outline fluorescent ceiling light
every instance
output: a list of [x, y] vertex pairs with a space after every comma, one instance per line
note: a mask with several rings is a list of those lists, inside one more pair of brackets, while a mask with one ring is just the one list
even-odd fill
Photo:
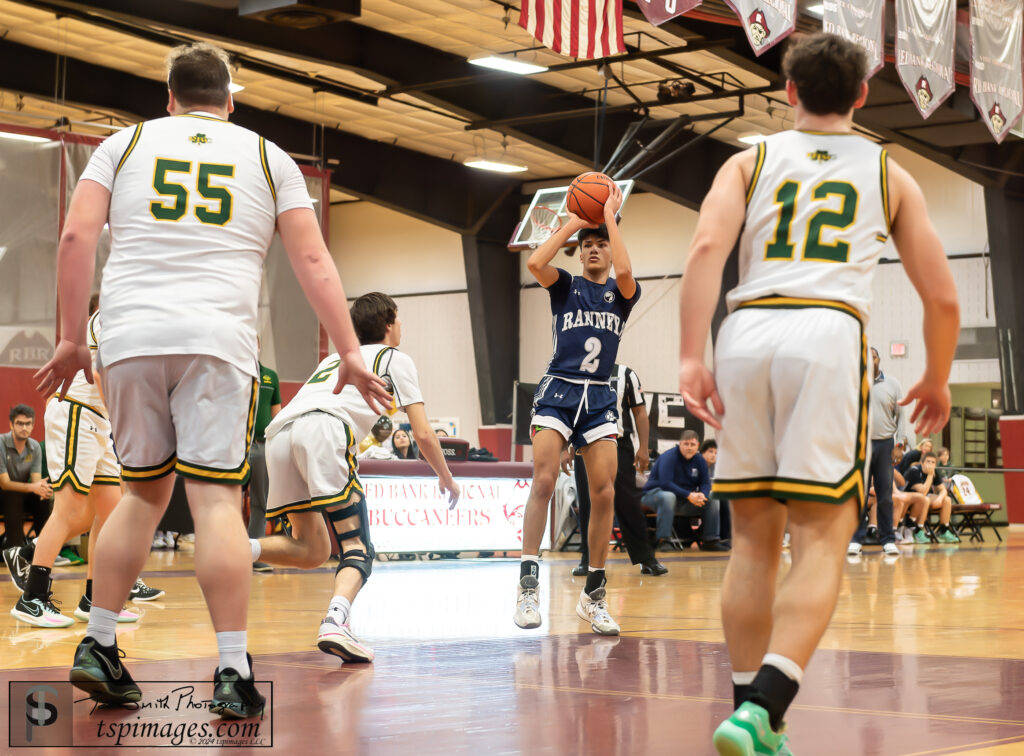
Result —
[[12, 140], [40, 143], [51, 141], [48, 138], [44, 137], [8, 132], [4, 132], [0, 131], [0, 138]]
[[759, 143], [765, 141], [766, 136], [762, 134], [749, 134], [737, 138], [739, 141], [750, 145], [754, 145]]
[[245, 87], [236, 83], [232, 82], [229, 85], [229, 91], [233, 94], [241, 91], [245, 89]]
[[487, 160], [474, 158], [465, 161], [463, 165], [478, 169], [506, 173], [522, 172], [527, 170], [527, 166], [505, 162]]
[[824, 9], [824, 3], [817, 3], [819, 4], [812, 5], [806, 8], [806, 11], [808, 14], [816, 16], [820, 18], [823, 17]]
[[471, 64], [483, 67], [515, 74], [524, 75], [543, 72], [548, 70], [546, 66], [535, 65], [518, 59], [498, 56], [489, 56], [480, 58], [467, 60]]

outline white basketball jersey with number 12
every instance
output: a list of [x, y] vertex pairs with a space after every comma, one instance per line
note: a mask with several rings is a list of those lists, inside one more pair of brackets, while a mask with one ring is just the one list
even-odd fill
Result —
[[726, 296], [730, 312], [742, 303], [771, 296], [839, 301], [855, 307], [866, 322], [869, 315], [873, 272], [889, 233], [886, 152], [878, 145], [858, 135], [798, 131], [794, 130], [773, 135], [757, 146], [757, 158], [747, 198], [746, 223], [740, 240], [739, 285]]

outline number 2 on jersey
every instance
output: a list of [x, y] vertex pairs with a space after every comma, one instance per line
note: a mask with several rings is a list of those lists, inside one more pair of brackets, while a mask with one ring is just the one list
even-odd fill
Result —
[[602, 348], [602, 344], [598, 338], [592, 336], [585, 341], [584, 346], [586, 351], [586, 355], [580, 366], [581, 371], [593, 374], [597, 372], [599, 367], [598, 357]]
[[[194, 204], [194, 215], [203, 224], [224, 225], [231, 220], [234, 199], [227, 187], [211, 184], [211, 177], [234, 178], [235, 166], [199, 162], [196, 186], [197, 193], [211, 204]], [[173, 202], [153, 201], [150, 205], [151, 214], [158, 220], [179, 221], [187, 212], [189, 200], [189, 190], [180, 183], [169, 179], [168, 174], [192, 174], [192, 162], [157, 157], [152, 187], [161, 195], [170, 198]]]
[[[824, 181], [811, 191], [812, 201], [824, 201], [835, 195], [843, 199], [839, 212], [822, 208], [814, 213], [809, 220], [803, 246], [802, 259], [809, 260], [846, 263], [849, 257], [849, 242], [839, 239], [830, 245], [821, 241], [822, 232], [827, 228], [845, 230], [852, 225], [856, 217], [859, 195], [852, 184], [842, 181]], [[791, 240], [791, 225], [796, 212], [800, 183], [789, 179], [780, 185], [775, 194], [775, 204], [780, 205], [773, 239], [766, 244], [765, 260], [792, 260], [796, 246]]]

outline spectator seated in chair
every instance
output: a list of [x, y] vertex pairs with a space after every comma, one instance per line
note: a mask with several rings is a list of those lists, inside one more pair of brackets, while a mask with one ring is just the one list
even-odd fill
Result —
[[[941, 543], [958, 543], [960, 539], [950, 526], [952, 501], [941, 475], [936, 469], [937, 455], [930, 451], [922, 455], [920, 464], [911, 466], [906, 475], [905, 492], [922, 494], [927, 497], [928, 509], [932, 511], [938, 510], [940, 514], [940, 524], [936, 536]], [[915, 536], [915, 542], [926, 542], [918, 540]]]
[[[685, 430], [679, 444], [658, 457], [645, 488], [642, 503], [657, 513], [656, 538], [658, 547], [671, 540], [675, 515], [701, 518], [703, 530], [709, 533], [718, 533], [720, 502], [710, 499], [711, 479], [705, 459], [699, 453], [699, 440], [695, 431]], [[700, 549], [712, 551], [728, 550], [718, 540], [701, 540]]]
[[5, 526], [4, 543], [5, 548], [25, 546], [24, 515], [31, 514], [33, 521], [32, 527], [38, 535], [50, 512], [50, 501], [53, 493], [49, 481], [42, 479], [42, 453], [40, 444], [30, 437], [34, 427], [35, 413], [31, 407], [20, 403], [9, 412], [10, 432], [0, 435], [0, 502]]

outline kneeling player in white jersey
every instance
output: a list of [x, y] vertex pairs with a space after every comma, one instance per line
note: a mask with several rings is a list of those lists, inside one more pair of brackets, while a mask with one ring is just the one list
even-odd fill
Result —
[[[863, 500], [869, 384], [864, 324], [868, 318], [872, 273], [890, 232], [924, 308], [927, 370], [902, 403], [917, 401], [911, 420], [922, 435], [942, 428], [950, 412], [948, 377], [958, 334], [959, 314], [955, 284], [917, 183], [878, 145], [852, 132], [852, 115], [867, 97], [867, 64], [863, 49], [834, 35], [817, 34], [794, 43], [783, 60], [788, 99], [795, 109], [795, 129], [768, 137], [765, 142], [726, 161], [701, 208], [681, 291], [681, 390], [688, 409], [720, 431], [714, 496], [733, 500], [733, 547], [722, 590], [722, 619], [733, 671], [735, 713], [715, 730], [714, 743], [720, 755], [790, 754], [782, 720], [836, 605], [846, 550]], [[704, 364], [704, 354], [724, 265], [738, 237], [740, 241], [739, 283], [726, 297], [729, 313], [717, 336], [714, 377]], [[776, 580], [788, 517], [793, 567], [776, 590]]]
[[[334, 582], [334, 594], [319, 630], [317, 647], [348, 662], [371, 662], [374, 657], [373, 651], [353, 635], [348, 622], [352, 602], [371, 574], [374, 552], [370, 537], [365, 495], [357, 474], [355, 447], [379, 419], [351, 386], [338, 393], [331, 392], [339, 362], [337, 353], [325, 358], [293, 399], [282, 409], [267, 428], [267, 460], [269, 479], [267, 517], [288, 516], [293, 534], [251, 540], [253, 561], [305, 568], [317, 568], [330, 557], [332, 532], [341, 554]], [[394, 300], [376, 291], [358, 298], [350, 311], [365, 363], [386, 382], [393, 397], [389, 415], [400, 409], [407, 413], [415, 439], [423, 455], [438, 476], [440, 494], [454, 507], [461, 493], [448, 468], [438, 440], [429, 423], [418, 382], [417, 370], [409, 356], [397, 350], [401, 340], [401, 323]]]
[[[47, 467], [54, 492], [54, 507], [35, 544], [5, 549], [4, 558], [15, 585], [24, 592], [10, 612], [18, 620], [38, 627], [61, 628], [74, 624], [74, 620], [62, 614], [51, 597], [51, 570], [62, 545], [72, 538], [89, 531], [90, 553], [94, 553], [96, 538], [120, 497], [120, 469], [110, 435], [110, 425], [100, 388], [86, 379], [84, 370], [75, 377], [62, 402], [53, 396], [46, 405], [45, 428]], [[90, 558], [87, 568], [86, 590], [73, 614], [81, 621], [88, 621], [92, 598], [92, 580], [94, 560]], [[98, 295], [91, 297], [88, 330], [89, 348], [95, 356], [98, 330]], [[157, 598], [164, 592], [150, 587], [138, 579], [132, 590], [132, 597], [142, 601]], [[125, 608], [118, 613], [117, 623], [137, 622], [140, 615]]]

